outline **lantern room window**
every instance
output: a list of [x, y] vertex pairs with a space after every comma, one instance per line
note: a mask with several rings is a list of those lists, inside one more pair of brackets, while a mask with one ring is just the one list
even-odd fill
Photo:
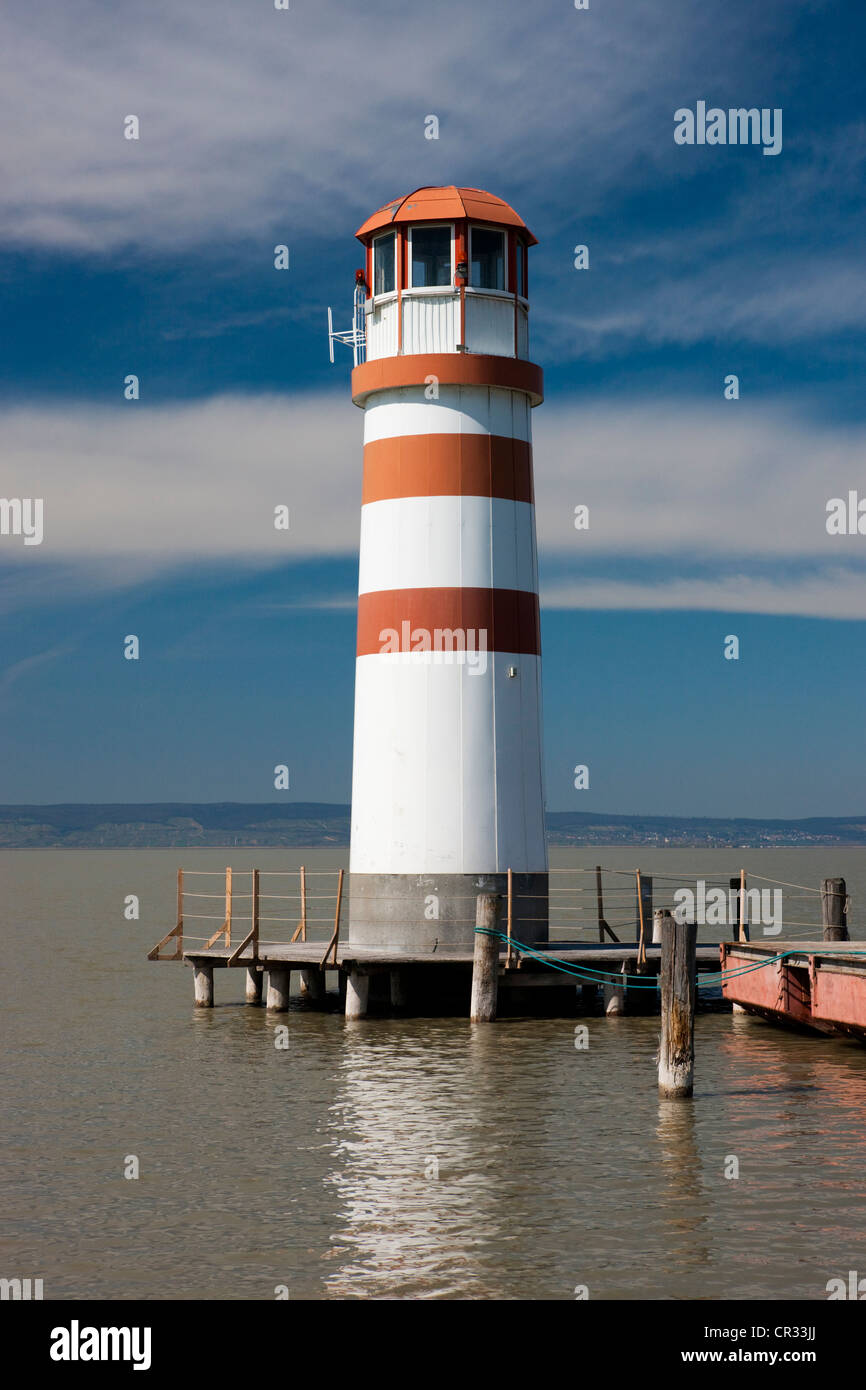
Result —
[[516, 294], [523, 298], [527, 298], [527, 246], [521, 239], [517, 237], [516, 246]]
[[396, 288], [396, 232], [392, 231], [373, 239], [373, 292], [375, 296], [393, 293]]
[[506, 283], [505, 270], [505, 232], [479, 227], [471, 227], [470, 232], [470, 285], [475, 288], [504, 291]]
[[452, 282], [452, 229], [450, 225], [412, 226], [410, 233], [411, 288], [450, 286]]

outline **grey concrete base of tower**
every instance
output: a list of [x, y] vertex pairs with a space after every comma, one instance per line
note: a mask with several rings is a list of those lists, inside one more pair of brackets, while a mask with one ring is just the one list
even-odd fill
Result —
[[[355, 945], [426, 954], [456, 948], [473, 950], [477, 894], [481, 892], [502, 894], [502, 931], [506, 931], [507, 873], [399, 875], [354, 873], [350, 874], [349, 942]], [[512, 936], [529, 944], [548, 941], [548, 872], [512, 873]]]

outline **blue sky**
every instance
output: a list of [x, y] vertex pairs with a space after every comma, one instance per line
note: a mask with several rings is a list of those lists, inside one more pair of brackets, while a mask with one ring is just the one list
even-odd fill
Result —
[[[290, 799], [346, 801], [350, 786], [353, 647], [362, 420], [348, 399], [348, 354], [328, 365], [324, 311], [348, 320], [358, 224], [381, 203], [426, 182], [486, 187], [513, 203], [540, 240], [531, 255], [532, 355], [546, 370], [547, 400], [533, 417], [543, 620], [545, 727], [549, 808], [679, 814], [801, 815], [862, 813], [865, 536], [827, 536], [826, 500], [866, 487], [863, 47], [866, 16], [853, 4], [606, 0], [578, 13], [570, 3], [292, 3], [289, 12], [223, 0], [46, 4], [0, 20], [0, 103], [5, 107], [0, 220], [0, 495], [45, 498], [45, 541], [37, 547], [0, 535], [0, 801], [273, 799], [274, 764], [290, 765]], [[783, 150], [675, 145], [674, 110], [697, 103], [783, 109]], [[291, 531], [275, 534], [270, 518], [277, 503], [291, 506]], [[590, 765], [590, 791], [572, 789], [574, 764]], [[290, 246], [291, 270], [274, 271], [274, 244]], [[123, 660], [125, 634], [141, 637], [141, 660]], [[123, 401], [123, 378], [140, 376], [141, 400]], [[576, 504], [590, 506], [590, 531], [573, 530]], [[139, 115], [141, 139], [123, 140], [126, 114]], [[726, 374], [739, 375], [740, 400], [722, 398]], [[577, 243], [590, 246], [590, 270], [573, 269]], [[740, 636], [740, 660], [723, 660], [724, 638]], [[428, 113], [440, 117], [439, 141], [423, 138]]]

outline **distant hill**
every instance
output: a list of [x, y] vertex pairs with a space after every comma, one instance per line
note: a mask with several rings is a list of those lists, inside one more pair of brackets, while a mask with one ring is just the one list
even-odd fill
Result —
[[[97, 847], [339, 847], [349, 845], [350, 807], [331, 803], [256, 803], [204, 803], [0, 805], [0, 848]], [[588, 812], [549, 812], [547, 822], [550, 845], [644, 845], [680, 847], [866, 846], [866, 816], [796, 820], [697, 818], [626, 815]]]
[[589, 812], [560, 812], [547, 815], [548, 838], [550, 845], [633, 844], [676, 847], [736, 847], [743, 848], [847, 845], [866, 846], [866, 816], [838, 818], [810, 818], [801, 820], [730, 818], [709, 817], [705, 818], [619, 815]]
[[336, 846], [349, 845], [349, 806], [327, 803], [273, 803], [253, 804], [231, 803], [67, 804], [31, 806], [0, 806], [0, 847], [107, 847]]

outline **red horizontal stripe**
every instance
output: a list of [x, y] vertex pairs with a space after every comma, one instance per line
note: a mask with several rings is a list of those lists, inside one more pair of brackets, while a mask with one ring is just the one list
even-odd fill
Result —
[[363, 405], [369, 395], [375, 392], [415, 385], [424, 386], [430, 374], [435, 376], [440, 385], [473, 385], [523, 391], [534, 406], [543, 400], [543, 374], [541, 368], [527, 360], [467, 352], [453, 353], [409, 354], [375, 359], [355, 367], [352, 373], [352, 397], [356, 405]]
[[507, 437], [482, 434], [427, 434], [391, 437], [368, 443], [364, 449], [363, 503], [399, 498], [431, 496], [474, 496], [494, 497], [533, 503], [532, 452], [529, 442]]
[[482, 633], [485, 650], [540, 655], [539, 603], [537, 594], [519, 590], [445, 587], [379, 591], [359, 596], [357, 655], [381, 654], [383, 650], [412, 650], [420, 638], [415, 634], [428, 633], [432, 644], [435, 632], [463, 632], [466, 648], [479, 649], [478, 633]]

